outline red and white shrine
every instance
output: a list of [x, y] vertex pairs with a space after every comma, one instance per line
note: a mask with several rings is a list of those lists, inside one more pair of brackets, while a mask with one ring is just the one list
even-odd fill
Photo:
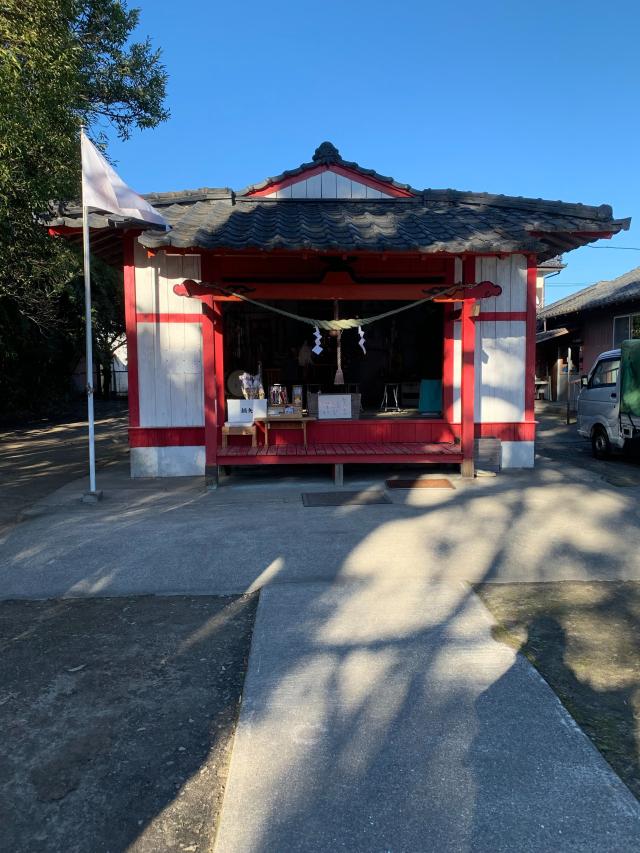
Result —
[[[611, 208], [448, 190], [418, 190], [342, 159], [331, 143], [322, 143], [311, 162], [240, 191], [216, 188], [145, 196], [172, 223], [171, 231], [146, 230], [111, 214], [90, 214], [92, 250], [113, 264], [123, 263], [129, 369], [131, 476], [216, 475], [219, 466], [343, 463], [460, 463], [463, 474], [473, 475], [475, 439], [499, 439], [502, 468], [531, 467], [534, 463], [534, 391], [537, 266], [546, 259], [618, 232], [629, 224], [613, 218]], [[302, 430], [272, 428], [259, 432], [258, 442], [245, 435], [222, 435], [239, 370], [254, 374], [260, 369], [266, 393], [271, 384], [304, 386], [304, 395], [358, 391], [359, 411], [351, 418], [312, 418]], [[315, 332], [303, 318], [334, 318], [385, 317], [365, 327], [366, 353], [355, 330], [322, 334], [320, 354], [307, 357]], [[78, 209], [70, 207], [50, 226], [50, 232], [78, 241], [81, 225]], [[419, 403], [417, 390], [425, 380], [438, 390], [427, 411]], [[381, 411], [380, 400], [387, 385], [399, 398], [394, 411]], [[337, 339], [342, 348], [343, 387], [335, 387]], [[419, 303], [405, 311], [393, 312], [409, 303]]]

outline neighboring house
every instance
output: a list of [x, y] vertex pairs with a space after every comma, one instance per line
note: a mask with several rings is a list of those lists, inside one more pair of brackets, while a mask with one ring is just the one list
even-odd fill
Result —
[[599, 282], [547, 306], [538, 312], [538, 323], [536, 365], [536, 377], [540, 387], [547, 378], [553, 400], [565, 401], [572, 392], [572, 383], [577, 385], [580, 376], [589, 372], [599, 353], [618, 347], [624, 339], [640, 338], [640, 266], [613, 280]]
[[545, 283], [547, 278], [552, 277], [559, 274], [566, 266], [561, 255], [540, 263], [537, 269], [536, 298], [536, 310], [539, 311], [545, 306]]
[[[322, 143], [312, 161], [239, 191], [223, 188], [149, 194], [147, 198], [173, 226], [166, 234], [110, 214], [89, 214], [93, 252], [124, 267], [129, 384], [131, 466], [132, 476], [217, 475], [219, 466], [327, 463], [337, 466], [352, 462], [459, 463], [464, 475], [474, 474], [474, 439], [499, 441], [502, 467], [530, 467], [534, 465], [536, 296], [540, 265], [558, 255], [629, 228], [629, 220], [614, 220], [611, 208], [453, 190], [416, 189], [342, 158], [332, 143]], [[257, 436], [231, 435], [226, 444], [227, 399], [233, 398], [240, 372], [261, 373], [267, 385], [305, 383], [308, 400], [321, 390], [352, 390], [363, 403], [329, 419], [310, 419], [303, 431], [275, 422]], [[358, 329], [318, 332], [323, 348], [313, 359], [299, 357], [314, 341], [313, 321], [305, 326], [303, 320], [378, 318], [365, 328], [366, 353], [360, 350]], [[78, 243], [81, 238], [81, 208], [69, 206], [50, 224], [50, 231]], [[404, 403], [404, 391], [428, 389], [429, 400], [410, 410], [388, 412], [380, 402], [384, 387], [384, 400]]]

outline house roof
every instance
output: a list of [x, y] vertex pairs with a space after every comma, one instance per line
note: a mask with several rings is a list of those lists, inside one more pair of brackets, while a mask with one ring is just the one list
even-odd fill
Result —
[[640, 266], [615, 279], [601, 281], [555, 302], [541, 310], [538, 314], [538, 318], [542, 320], [554, 318], [611, 305], [617, 305], [623, 303], [640, 301]]
[[570, 330], [565, 327], [555, 329], [536, 332], [536, 344], [544, 343], [550, 340], [567, 335]]
[[[610, 205], [592, 206], [537, 199], [442, 189], [418, 190], [343, 159], [333, 144], [325, 142], [314, 152], [313, 161], [237, 192], [224, 187], [148, 194], [144, 197], [160, 210], [173, 227], [169, 232], [147, 230], [138, 238], [146, 248], [197, 248], [215, 250], [299, 250], [325, 252], [362, 251], [451, 253], [474, 252], [535, 252], [539, 262], [628, 228], [630, 219], [614, 219]], [[311, 199], [277, 198], [251, 195], [296, 174], [303, 181], [305, 172], [320, 166], [339, 166], [389, 186], [389, 191], [403, 191], [403, 197], [353, 199], [333, 198]], [[117, 232], [136, 225], [112, 214], [90, 214], [90, 227], [101, 230], [104, 252], [112, 251]], [[62, 207], [48, 225], [78, 229], [82, 213], [78, 205]]]

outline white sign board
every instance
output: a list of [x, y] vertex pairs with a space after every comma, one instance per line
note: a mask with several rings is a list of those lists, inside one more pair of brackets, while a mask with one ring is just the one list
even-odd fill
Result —
[[318, 394], [318, 419], [351, 419], [351, 394]]
[[244, 399], [239, 400], [227, 399], [228, 417], [229, 424], [251, 424], [257, 419], [262, 419], [266, 418], [267, 412], [267, 399], [254, 399], [250, 400]]

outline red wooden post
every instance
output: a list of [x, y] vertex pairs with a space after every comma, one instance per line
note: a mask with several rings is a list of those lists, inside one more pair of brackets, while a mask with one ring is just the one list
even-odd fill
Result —
[[213, 486], [217, 485], [217, 430], [216, 407], [216, 377], [215, 354], [215, 337], [213, 297], [206, 297], [203, 301], [203, 320], [202, 324], [203, 356], [204, 415], [205, 423], [205, 471], [207, 482]]
[[137, 319], [134, 244], [138, 232], [126, 234], [123, 241], [124, 263], [124, 300], [128, 361], [128, 393], [129, 427], [134, 428], [139, 427], [140, 423], [139, 390], [137, 340]]
[[217, 425], [216, 442], [217, 447], [218, 438], [221, 436], [221, 430], [225, 422], [225, 384], [224, 361], [223, 330], [223, 321], [222, 306], [220, 302], [214, 300], [213, 305], [214, 333], [215, 365], [216, 427]]
[[535, 397], [536, 341], [536, 297], [537, 275], [537, 260], [535, 255], [529, 255], [527, 261], [527, 291], [526, 314], [526, 333], [525, 402], [525, 422], [535, 423], [534, 401]]
[[[461, 473], [463, 477], [474, 477], [475, 399], [474, 376], [475, 346], [475, 321], [473, 315], [475, 300], [464, 300], [462, 304], [461, 319], [461, 341], [462, 359], [461, 382], [461, 441], [463, 460], [461, 467]], [[463, 278], [465, 282], [473, 281], [475, 277], [475, 258], [464, 260]]]
[[453, 421], [454, 377], [454, 309], [453, 305], [449, 303], [444, 303], [444, 331], [443, 354], [443, 417], [450, 425]]

